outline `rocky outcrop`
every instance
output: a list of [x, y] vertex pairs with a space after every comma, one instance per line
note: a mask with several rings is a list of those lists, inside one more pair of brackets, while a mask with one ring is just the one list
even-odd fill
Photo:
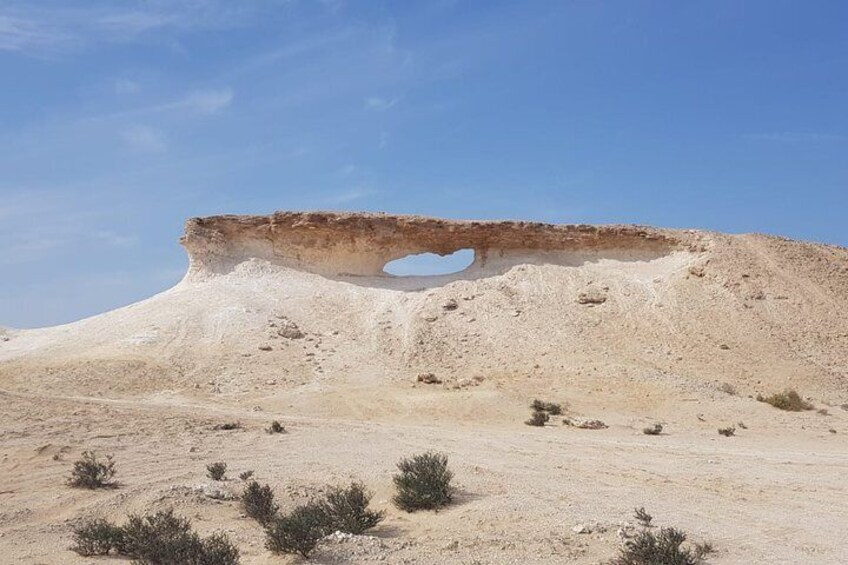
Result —
[[181, 242], [189, 253], [191, 264], [190, 274], [227, 272], [240, 262], [252, 258], [263, 259], [276, 264], [327, 275], [388, 276], [382, 271], [387, 262], [412, 254], [428, 252], [443, 255], [469, 248], [475, 250], [475, 265], [483, 264], [493, 254], [540, 251], [601, 251], [617, 249], [632, 251], [665, 252], [686, 246], [680, 237], [682, 233], [639, 226], [619, 225], [602, 226], [584, 225], [560, 225], [512, 221], [456, 221], [425, 217], [362, 213], [301, 212], [279, 212], [266, 216], [223, 215], [188, 220]]

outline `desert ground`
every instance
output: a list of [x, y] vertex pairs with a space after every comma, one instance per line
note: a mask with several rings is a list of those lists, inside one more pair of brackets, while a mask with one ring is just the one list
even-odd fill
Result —
[[[371, 505], [386, 512], [385, 520], [365, 536], [331, 536], [320, 543], [311, 563], [597, 564], [614, 558], [634, 525], [633, 509], [645, 506], [658, 526], [674, 526], [715, 547], [709, 564], [847, 563], [848, 546], [848, 249], [775, 237], [621, 226], [557, 226], [448, 221], [404, 216], [288, 213], [265, 217], [219, 217], [189, 222], [183, 242], [190, 255], [190, 270], [179, 285], [142, 302], [68, 325], [32, 330], [0, 329], [0, 562], [42, 564], [119, 563], [116, 557], [80, 557], [69, 550], [73, 526], [91, 516], [122, 522], [128, 514], [170, 509], [191, 519], [199, 533], [227, 532], [247, 564], [300, 563], [304, 559], [265, 550], [263, 530], [240, 509], [241, 471], [252, 470], [256, 479], [272, 486], [284, 511], [319, 494], [328, 486], [361, 480], [375, 493]], [[404, 512], [391, 504], [397, 460], [428, 449], [447, 453], [458, 490], [453, 504], [438, 511]], [[380, 272], [386, 261], [414, 252], [448, 253], [468, 246], [476, 251], [475, 264], [458, 274], [435, 277], [393, 277]], [[86, 449], [115, 456], [118, 488], [85, 491], [65, 485], [73, 463]], [[799, 412], [781, 411], [755, 398], [794, 388], [816, 408]], [[524, 425], [534, 398], [563, 404], [564, 413], [540, 428]], [[206, 464], [226, 461], [229, 480], [215, 482], [206, 477]], [[564, 425], [562, 420], [601, 419], [609, 427], [593, 430]], [[271, 420], [283, 422], [288, 433], [272, 435], [264, 431]], [[642, 429], [661, 422], [663, 434], [643, 435]], [[417, 376], [431, 372], [441, 383], [425, 384]], [[213, 429], [225, 422], [241, 422], [238, 430]], [[734, 437], [720, 436], [717, 428], [735, 426]]]

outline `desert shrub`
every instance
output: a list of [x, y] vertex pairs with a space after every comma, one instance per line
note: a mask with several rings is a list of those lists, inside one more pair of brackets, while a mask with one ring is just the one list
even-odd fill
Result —
[[446, 505], [451, 502], [454, 488], [450, 485], [454, 474], [448, 467], [448, 460], [446, 455], [431, 451], [400, 460], [397, 465], [400, 473], [393, 476], [393, 481], [397, 489], [397, 493], [392, 500], [400, 508], [409, 512], [421, 509], [433, 509]]
[[251, 481], [245, 488], [241, 500], [242, 506], [246, 515], [256, 520], [263, 525], [268, 524], [277, 513], [278, 507], [274, 500], [274, 495], [272, 490], [269, 485], [261, 486], [255, 481]]
[[545, 412], [551, 415], [558, 415], [562, 414], [562, 409], [560, 404], [547, 402], [536, 399], [531, 404], [531, 409], [537, 412]]
[[769, 404], [778, 409], [789, 411], [799, 411], [810, 410], [814, 408], [812, 404], [806, 401], [793, 389], [788, 389], [781, 393], [776, 393], [766, 397], [762, 395], [757, 395], [757, 400]]
[[224, 479], [227, 468], [227, 464], [223, 462], [216, 462], [207, 465], [207, 476], [213, 480], [220, 481]]
[[266, 536], [266, 548], [275, 553], [299, 554], [307, 558], [314, 549], [321, 538], [328, 534], [327, 516], [323, 507], [318, 503], [312, 502], [295, 508], [290, 514], [275, 517], [265, 528]]
[[652, 515], [647, 512], [644, 507], [634, 509], [634, 518], [644, 527], [651, 527], [651, 523], [653, 518]]
[[710, 545], [697, 545], [693, 548], [683, 547], [686, 537], [685, 533], [674, 528], [663, 528], [657, 533], [647, 530], [642, 530], [632, 539], [627, 541], [619, 556], [612, 560], [611, 565], [699, 565], [705, 562], [704, 557], [713, 550]]
[[237, 565], [240, 560], [240, 556], [238, 548], [233, 544], [225, 534], [221, 533], [215, 533], [201, 540], [201, 550], [192, 565]]
[[94, 519], [85, 522], [74, 528], [73, 533], [73, 544], [71, 550], [82, 556], [108, 555], [110, 551], [121, 552], [123, 548], [123, 529], [103, 519]]
[[728, 437], [734, 436], [735, 434], [735, 427], [731, 426], [724, 428], [719, 428], [718, 431], [719, 434]]
[[360, 534], [376, 526], [384, 517], [384, 512], [368, 510], [368, 506], [372, 495], [363, 484], [355, 482], [346, 488], [333, 487], [328, 491], [321, 504], [326, 515], [330, 531], [339, 531], [352, 534]]
[[549, 420], [550, 417], [548, 413], [541, 411], [534, 411], [529, 419], [525, 421], [525, 425], [540, 427], [544, 426]]
[[657, 423], [652, 426], [643, 429], [643, 434], [648, 435], [660, 435], [663, 430], [663, 424]]
[[247, 470], [240, 473], [239, 477], [242, 481], [246, 481], [253, 477], [255, 471], [251, 470]]
[[116, 472], [115, 465], [111, 455], [106, 457], [106, 461], [98, 460], [93, 452], [85, 451], [80, 459], [74, 463], [68, 482], [69, 486], [92, 489], [114, 486], [111, 480]]
[[286, 433], [285, 428], [279, 421], [275, 420], [270, 423], [269, 428], [266, 428], [266, 432], [270, 434], [277, 434]]
[[133, 558], [138, 565], [237, 565], [239, 561], [239, 551], [229, 540], [225, 534], [215, 534], [205, 539], [201, 538], [192, 530], [190, 520], [176, 516], [169, 510], [146, 516], [130, 516], [128, 522], [123, 528], [123, 549], [121, 553]]
[[236, 421], [237, 422], [227, 422], [219, 424], [214, 425], [212, 429], [217, 431], [220, 430], [226, 430], [224, 431], [232, 430], [241, 429], [242, 426], [240, 422]]

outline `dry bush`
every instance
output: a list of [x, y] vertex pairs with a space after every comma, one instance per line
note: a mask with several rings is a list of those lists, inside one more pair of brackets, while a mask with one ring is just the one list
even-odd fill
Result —
[[536, 399], [531, 404], [531, 409], [536, 412], [545, 412], [551, 415], [562, 415], [562, 408], [560, 404], [556, 403], [547, 402]]
[[400, 508], [409, 512], [421, 509], [434, 509], [449, 504], [452, 499], [454, 489], [451, 484], [453, 473], [448, 467], [448, 460], [446, 455], [434, 452], [427, 452], [407, 458], [401, 459], [397, 465], [400, 473], [393, 476], [393, 481], [397, 489], [397, 493], [393, 499], [394, 503]]
[[82, 556], [94, 556], [107, 555], [112, 551], [119, 553], [123, 550], [123, 529], [103, 519], [94, 519], [82, 523], [73, 530], [73, 544], [71, 550]]
[[766, 397], [758, 394], [757, 400], [771, 405], [776, 408], [787, 411], [798, 411], [811, 410], [815, 407], [810, 403], [806, 401], [793, 389], [788, 389], [781, 393], [776, 393]]
[[263, 525], [269, 524], [278, 511], [278, 507], [274, 500], [274, 495], [272, 490], [269, 485], [261, 486], [255, 481], [251, 481], [245, 488], [241, 499], [241, 503], [246, 515], [256, 520]]
[[171, 510], [144, 516], [130, 516], [126, 525], [121, 527], [104, 520], [96, 520], [85, 523], [74, 530], [74, 545], [71, 549], [82, 556], [106, 555], [113, 551], [119, 555], [132, 558], [137, 565], [237, 565], [239, 561], [239, 551], [224, 534], [214, 534], [206, 538], [201, 538], [192, 530], [190, 520], [175, 516]]
[[525, 425], [540, 427], [544, 426], [549, 420], [550, 417], [548, 413], [541, 411], [534, 411], [529, 419], [525, 421]]
[[322, 537], [328, 534], [326, 515], [320, 504], [312, 502], [298, 507], [289, 514], [276, 517], [271, 523], [266, 526], [266, 548], [275, 553], [299, 554], [307, 559]]
[[736, 431], [735, 427], [731, 426], [724, 428], [719, 428], [718, 431], [719, 434], [728, 437], [734, 436]]
[[334, 531], [339, 531], [352, 534], [360, 534], [376, 526], [384, 517], [384, 512], [374, 511], [368, 509], [372, 495], [363, 484], [355, 482], [346, 488], [338, 487], [330, 488], [321, 503], [328, 520], [329, 530]]
[[653, 518], [652, 515], [647, 512], [644, 507], [634, 509], [634, 518], [644, 527], [651, 527], [651, 523]]
[[216, 431], [223, 430], [227, 431], [241, 429], [242, 427], [241, 422], [235, 421], [237, 422], [227, 422], [219, 424], [214, 425], [212, 429]]
[[269, 428], [266, 428], [266, 432], [270, 434], [278, 434], [287, 433], [285, 428], [279, 421], [275, 420], [270, 423]]
[[75, 462], [71, 472], [71, 476], [68, 480], [69, 485], [75, 487], [93, 489], [115, 486], [111, 480], [114, 476], [116, 471], [114, 462], [111, 455], [107, 456], [105, 461], [99, 460], [93, 452], [85, 451], [80, 459]]
[[223, 462], [216, 462], [207, 465], [207, 476], [213, 480], [220, 481], [224, 479], [227, 468], [227, 464]]
[[609, 565], [700, 565], [705, 563], [705, 556], [713, 551], [709, 544], [700, 545], [696, 544], [693, 548], [682, 547], [687, 537], [685, 533], [674, 528], [662, 528], [659, 532], [655, 533], [649, 530], [640, 531], [633, 539], [627, 541], [625, 545], [620, 551], [620, 555], [611, 561]]

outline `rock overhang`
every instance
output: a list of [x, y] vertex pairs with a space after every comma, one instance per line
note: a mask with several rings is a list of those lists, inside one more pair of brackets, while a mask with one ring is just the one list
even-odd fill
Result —
[[223, 215], [188, 219], [181, 242], [188, 251], [191, 264], [190, 273], [226, 273], [245, 260], [252, 259], [266, 260], [274, 264], [329, 276], [375, 276], [392, 277], [383, 271], [384, 264], [411, 254], [428, 253], [447, 255], [462, 249], [473, 249], [478, 267], [494, 255], [548, 252], [600, 253], [618, 250], [662, 254], [689, 247], [681, 232], [634, 225], [550, 224], [524, 221], [452, 220], [421, 216], [341, 212], [277, 212], [269, 215]]

